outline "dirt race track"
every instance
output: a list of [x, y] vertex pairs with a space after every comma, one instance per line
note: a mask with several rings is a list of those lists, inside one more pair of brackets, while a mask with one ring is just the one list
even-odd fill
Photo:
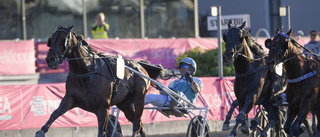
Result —
[[[211, 132], [209, 136], [212, 137], [226, 137], [231, 131], [231, 129], [227, 131], [215, 132]], [[168, 135], [157, 135], [147, 136], [150, 137], [186, 137], [186, 134], [172, 134]], [[240, 133], [242, 132], [238, 130], [237, 135], [236, 137], [248, 137], [248, 136], [242, 133]], [[309, 137], [306, 131], [301, 135], [298, 137]]]

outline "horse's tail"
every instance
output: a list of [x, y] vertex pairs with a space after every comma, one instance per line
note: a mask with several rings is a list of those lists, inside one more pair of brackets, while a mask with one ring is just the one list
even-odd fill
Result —
[[165, 69], [159, 64], [160, 65], [155, 65], [148, 63], [150, 62], [142, 61], [137, 62], [146, 70], [149, 75], [149, 77], [155, 80], [160, 76], [160, 78], [163, 74], [164, 75], [166, 69]]

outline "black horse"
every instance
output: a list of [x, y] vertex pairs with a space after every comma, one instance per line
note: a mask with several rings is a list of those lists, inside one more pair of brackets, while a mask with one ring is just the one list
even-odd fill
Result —
[[[36, 137], [44, 137], [52, 123], [60, 116], [69, 110], [75, 107], [79, 107], [96, 115], [98, 120], [98, 137], [112, 136], [106, 131], [108, 123], [109, 110], [112, 105], [116, 105], [121, 111], [123, 111], [127, 119], [133, 123], [133, 132], [132, 137], [135, 137], [139, 132], [142, 136], [146, 136], [142, 127], [141, 118], [142, 112], [143, 114], [145, 96], [150, 86], [150, 81], [126, 69], [124, 78], [122, 80], [117, 78], [115, 75], [116, 58], [110, 56], [108, 57], [97, 52], [93, 49], [84, 41], [82, 36], [78, 36], [74, 33], [72, 31], [73, 26], [67, 27], [59, 26], [58, 28], [48, 40], [48, 44], [49, 50], [46, 59], [47, 65], [52, 69], [56, 69], [60, 63], [67, 59], [69, 64], [70, 71], [66, 81], [66, 93], [57, 109], [52, 114], [44, 126], [36, 133]], [[144, 62], [138, 62], [130, 60], [126, 60], [125, 65], [130, 67], [139, 72], [151, 78], [155, 79], [160, 75], [162, 71], [161, 67], [149, 65]]]
[[[287, 73], [288, 81], [288, 86], [285, 92], [286, 92], [288, 104], [289, 104], [287, 112], [287, 120], [284, 127], [285, 131], [289, 134], [289, 137], [295, 136], [299, 136], [303, 131], [299, 126], [304, 122], [310, 132], [306, 118], [308, 113], [312, 112], [314, 117], [315, 114], [318, 120], [316, 129], [314, 129], [313, 133], [316, 137], [320, 136], [320, 127], [319, 123], [320, 113], [320, 77], [319, 73], [320, 67], [320, 62], [313, 59], [309, 59], [304, 57], [301, 52], [299, 54], [300, 49], [299, 44], [291, 37], [292, 29], [291, 29], [286, 33], [281, 33], [281, 29], [276, 29], [275, 36], [265, 41], [266, 47], [270, 49], [269, 52], [269, 63], [272, 67], [279, 63], [284, 63], [285, 68]], [[313, 121], [313, 126], [315, 126], [315, 121]]]
[[[276, 92], [283, 92], [282, 88], [276, 87], [275, 82], [281, 80], [274, 76], [273, 72], [269, 71], [266, 63], [265, 54], [260, 45], [255, 42], [250, 35], [249, 31], [243, 29], [245, 25], [245, 21], [240, 27], [232, 26], [231, 20], [228, 25], [228, 30], [224, 34], [223, 38], [226, 43], [225, 45], [226, 49], [223, 57], [225, 63], [229, 63], [233, 61], [235, 67], [236, 75], [234, 86], [234, 91], [237, 98], [238, 103], [240, 112], [237, 116], [235, 125], [229, 136], [236, 136], [236, 131], [240, 123], [242, 124], [241, 131], [248, 135], [249, 131], [246, 121], [247, 114], [250, 112], [254, 105], [258, 105], [262, 104], [266, 111], [267, 109], [269, 122], [260, 135], [267, 136], [267, 132], [271, 127], [275, 126], [276, 132], [279, 137], [280, 134], [279, 119], [278, 115], [279, 111], [277, 106], [273, 106], [273, 104], [279, 97], [274, 95], [276, 94], [281, 95]], [[275, 93], [275, 88], [277, 90]]]

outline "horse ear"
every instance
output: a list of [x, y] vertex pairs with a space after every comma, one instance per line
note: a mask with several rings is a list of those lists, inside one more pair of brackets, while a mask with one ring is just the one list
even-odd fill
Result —
[[265, 40], [265, 47], [269, 49], [270, 47], [271, 39], [269, 38]]
[[229, 20], [228, 27], [229, 30], [232, 26], [232, 22], [233, 21]]
[[286, 36], [291, 36], [292, 32], [292, 28], [290, 28], [286, 34], [288, 35]]
[[246, 21], [243, 22], [243, 23], [239, 28], [242, 30], [245, 26]]
[[277, 29], [275, 32], [275, 34], [281, 33], [279, 32], [282, 31], [278, 28]]
[[77, 37], [75, 38], [80, 39], [84, 39], [84, 36], [80, 34], [75, 36]]
[[73, 25], [72, 25], [70, 26], [66, 29], [68, 32], [71, 32], [73, 28]]
[[47, 47], [51, 47], [51, 40], [49, 36], [47, 43]]

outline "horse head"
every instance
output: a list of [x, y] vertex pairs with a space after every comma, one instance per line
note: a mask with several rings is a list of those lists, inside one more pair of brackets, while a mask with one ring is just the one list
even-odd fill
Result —
[[[238, 54], [239, 53], [243, 52], [245, 47], [244, 46], [246, 41], [243, 39], [245, 39], [244, 28], [246, 22], [243, 23], [240, 27], [232, 26], [232, 22], [230, 21], [229, 20], [228, 26], [228, 30], [225, 31], [223, 35], [223, 40], [224, 40], [226, 44], [225, 45], [226, 50], [223, 56], [223, 58], [224, 62], [228, 64], [233, 61], [233, 60]], [[251, 57], [252, 59], [252, 55], [248, 55]]]
[[278, 27], [275, 33], [275, 36], [266, 40], [265, 41], [265, 47], [269, 49], [269, 53], [268, 62], [269, 66], [273, 67], [277, 64], [284, 61], [284, 60], [288, 58], [288, 53], [289, 49], [291, 52], [294, 48], [294, 47], [290, 41], [290, 37], [292, 33], [292, 29], [291, 27], [287, 33], [281, 33], [279, 28]]
[[48, 40], [47, 46], [49, 47], [49, 50], [47, 54], [46, 61], [49, 68], [53, 69], [57, 69], [59, 64], [61, 64], [63, 61], [67, 56], [67, 54], [70, 54], [72, 44], [76, 43], [78, 41], [74, 40], [75, 35], [72, 33], [73, 26], [65, 27], [61, 25], [58, 28]]

